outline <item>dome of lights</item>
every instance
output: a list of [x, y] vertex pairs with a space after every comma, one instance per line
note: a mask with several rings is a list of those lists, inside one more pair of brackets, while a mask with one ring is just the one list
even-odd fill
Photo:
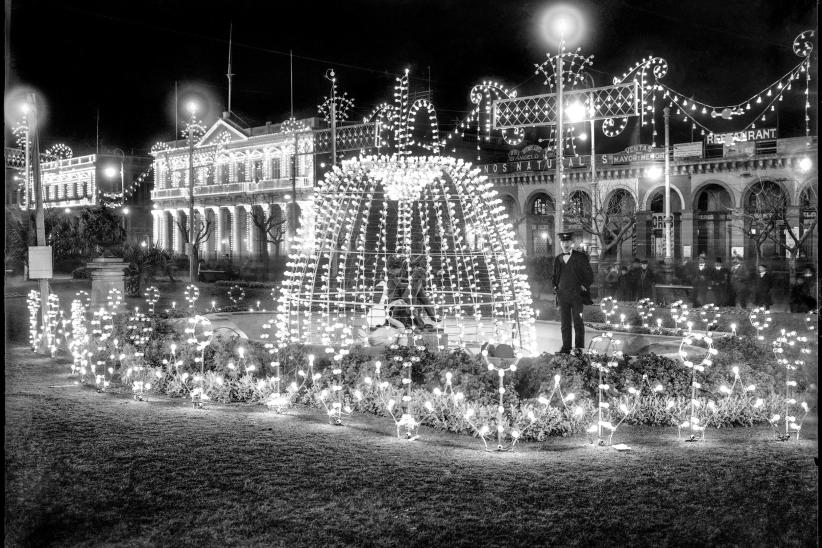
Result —
[[310, 226], [301, 227], [288, 265], [275, 324], [279, 344], [300, 343], [342, 347], [367, 343], [369, 331], [387, 323], [404, 328], [396, 320], [398, 310], [406, 310], [405, 333], [427, 331], [445, 335], [449, 347], [477, 348], [485, 342], [505, 343], [528, 352], [533, 347], [534, 329], [530, 290], [514, 231], [494, 190], [471, 164], [449, 157], [365, 156], [343, 162], [326, 175], [315, 194], [315, 216]]

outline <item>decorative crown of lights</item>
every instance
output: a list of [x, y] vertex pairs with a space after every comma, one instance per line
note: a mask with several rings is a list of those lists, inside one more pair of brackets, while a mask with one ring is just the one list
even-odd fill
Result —
[[425, 288], [429, 304], [406, 302], [413, 314], [427, 314], [441, 319], [440, 345], [464, 346], [493, 339], [528, 351], [532, 346], [534, 333], [530, 291], [515, 233], [491, 184], [470, 164], [450, 157], [370, 156], [345, 161], [327, 174], [317, 189], [314, 216], [299, 233], [284, 280], [276, 326], [280, 345], [298, 341], [345, 347], [366, 338], [368, 327], [378, 327], [371, 320], [377, 308], [385, 318], [387, 290], [395, 259], [401, 259], [402, 277]]

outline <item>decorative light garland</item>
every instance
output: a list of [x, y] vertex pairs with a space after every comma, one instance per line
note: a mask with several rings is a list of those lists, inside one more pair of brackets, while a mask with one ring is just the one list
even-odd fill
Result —
[[238, 305], [240, 301], [244, 299], [246, 295], [244, 289], [238, 285], [234, 285], [229, 288], [227, 293], [228, 297], [234, 305]]
[[34, 290], [30, 290], [27, 299], [27, 306], [29, 313], [29, 344], [31, 347], [32, 351], [36, 351], [42, 335], [39, 329], [40, 296], [38, 291]]
[[[703, 387], [696, 379], [696, 372], [705, 372], [705, 367], [713, 365], [713, 356], [719, 353], [713, 346], [713, 339], [708, 331], [704, 334], [691, 332], [692, 322], [688, 321], [688, 333], [684, 335], [679, 347], [679, 355], [685, 367], [691, 369], [691, 395], [687, 420], [678, 424], [678, 436], [683, 428], [688, 429], [693, 432], [701, 432], [700, 440], [704, 440], [706, 426], [701, 423], [696, 411], [701, 404], [696, 398], [696, 391]], [[688, 352], [684, 347], [693, 345], [694, 340], [706, 342], [707, 348], [697, 364], [695, 359], [689, 359]], [[696, 434], [692, 433], [685, 441], [690, 442], [697, 441]]]
[[[205, 350], [210, 344], [214, 333], [211, 322], [208, 318], [199, 315], [195, 315], [187, 319], [188, 327], [184, 328], [187, 335], [186, 343], [192, 346], [192, 350], [195, 351], [194, 364], [194, 368], [199, 363], [199, 373], [195, 373], [192, 378], [194, 385], [190, 393], [194, 408], [203, 408], [203, 402], [208, 400], [209, 398], [205, 391], [204, 382], [205, 377], [204, 364], [204, 354]], [[195, 355], [199, 351], [199, 357]], [[193, 301], [190, 308], [193, 308]]]
[[[804, 413], [799, 420], [791, 411], [791, 407], [796, 405], [797, 401], [792, 393], [798, 383], [792, 376], [791, 372], [803, 367], [805, 362], [801, 354], [810, 354], [810, 349], [803, 345], [808, 341], [807, 337], [798, 335], [796, 331], [789, 331], [781, 328], [780, 333], [772, 343], [773, 350], [777, 363], [785, 368], [786, 373], [785, 394], [784, 424], [785, 430], [781, 434], [777, 429], [777, 436], [780, 441], [787, 441], [791, 436], [791, 432], [795, 433], [798, 441], [802, 423], [810, 410], [808, 405], [804, 400], [800, 405]], [[768, 420], [775, 429], [781, 417], [776, 413]], [[796, 352], [797, 347], [799, 351], [799, 356], [786, 356], [786, 350]]]

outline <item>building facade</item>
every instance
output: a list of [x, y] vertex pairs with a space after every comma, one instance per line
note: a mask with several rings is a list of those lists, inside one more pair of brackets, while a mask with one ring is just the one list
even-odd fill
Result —
[[[258, 127], [244, 128], [225, 115], [213, 125], [194, 144], [183, 140], [166, 143], [153, 149], [155, 181], [153, 194], [153, 242], [176, 253], [186, 253], [189, 206], [189, 174], [193, 165], [195, 234], [202, 234], [204, 239], [198, 247], [198, 255], [206, 261], [227, 259], [236, 264], [261, 261], [276, 255], [285, 255], [295, 235], [294, 225], [309, 230], [308, 222], [313, 218], [313, 190], [316, 179], [315, 158], [312, 152], [314, 135], [311, 129], [318, 127], [320, 120], [313, 118], [300, 121], [302, 129], [293, 131], [281, 124], [268, 124]], [[286, 220], [282, 226], [282, 241], [278, 242], [277, 230], [267, 230], [265, 219]], [[295, 150], [297, 151], [296, 172], [291, 169]]]
[[[764, 192], [784, 198], [786, 223], [776, 229], [773, 235], [785, 243], [789, 229], [800, 235], [810, 229], [812, 233], [802, 246], [800, 256], [811, 262], [816, 262], [818, 243], [816, 221], [818, 180], [816, 136], [723, 144], [686, 143], [672, 146], [670, 172], [674, 251], [675, 259], [696, 257], [702, 252], [712, 261], [719, 256], [727, 261], [735, 254], [751, 260], [755, 254], [753, 240], [744, 233], [751, 228], [751, 215], [756, 214], [756, 197]], [[664, 259], [664, 149], [641, 145], [631, 147], [619, 154], [596, 154], [596, 178], [591, 177], [590, 156], [565, 157], [564, 174], [566, 184], [563, 196], [558, 196], [554, 182], [555, 168], [554, 159], [534, 145], [511, 153], [507, 162], [480, 165], [481, 172], [488, 176], [501, 196], [528, 257], [553, 256], [554, 204], [559, 200], [566, 204], [564, 211], [575, 210], [590, 217], [591, 210], [611, 214], [618, 228], [620, 213], [636, 212], [636, 224], [618, 250], [614, 246], [598, 258], [604, 262], [627, 261], [634, 257], [652, 259]], [[598, 240], [566, 213], [567, 227], [581, 235], [582, 246], [595, 256], [601, 254]], [[762, 246], [762, 257], [768, 261], [786, 257], [785, 250], [769, 239]]]
[[[129, 242], [149, 244], [151, 236], [151, 209], [150, 194], [153, 182], [151, 159], [146, 157], [105, 152], [61, 159], [41, 155], [41, 169], [42, 197], [44, 209], [67, 215], [80, 215], [83, 208], [99, 204], [102, 195], [110, 195], [119, 200], [121, 196], [126, 196], [118, 213], [122, 215]], [[6, 180], [6, 205], [21, 211], [33, 210], [35, 201], [31, 174], [26, 185], [25, 154], [23, 150], [6, 148], [5, 154]]]

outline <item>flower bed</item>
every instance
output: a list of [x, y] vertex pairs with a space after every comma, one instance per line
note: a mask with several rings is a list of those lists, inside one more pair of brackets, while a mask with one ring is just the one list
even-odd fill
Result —
[[[147, 317], [151, 332], [140, 353], [129, 341], [129, 319], [125, 313], [112, 317], [109, 336], [94, 350], [95, 357], [104, 357], [103, 386], [108, 390], [131, 392], [138, 382], [142, 393], [159, 393], [203, 402], [271, 404], [272, 398], [279, 398], [281, 408], [298, 403], [329, 409], [338, 401], [337, 412], [361, 412], [393, 417], [390, 401], [405, 403], [404, 415], [415, 416], [418, 423], [457, 433], [475, 434], [502, 426], [524, 441], [583, 432], [596, 414], [598, 375], [587, 359], [546, 354], [520, 360], [517, 369], [503, 378], [504, 425], [499, 424], [499, 377], [482, 358], [462, 351], [434, 354], [423, 347], [392, 346], [378, 356], [359, 347], [311, 361], [305, 346], [293, 345], [277, 349], [253, 341], [222, 335], [201, 346], [191, 343], [192, 336], [172, 330], [168, 317], [185, 317], [181, 310]], [[746, 426], [766, 422], [785, 407], [785, 397], [777, 392], [784, 384], [784, 374], [766, 348], [751, 337], [716, 338], [717, 358], [701, 377], [698, 396], [703, 426]], [[660, 426], [677, 426], [691, 399], [691, 372], [675, 360], [652, 354], [617, 360], [610, 374], [614, 406], [611, 421]], [[796, 373], [797, 391], [815, 400], [817, 378], [815, 368], [809, 365]], [[85, 383], [101, 386], [99, 366], [93, 375], [87, 370], [83, 377]], [[756, 390], [732, 391], [737, 379], [744, 379], [744, 386], [754, 385]], [[403, 383], [403, 366], [410, 366], [411, 391]], [[386, 365], [376, 372], [377, 360]]]

